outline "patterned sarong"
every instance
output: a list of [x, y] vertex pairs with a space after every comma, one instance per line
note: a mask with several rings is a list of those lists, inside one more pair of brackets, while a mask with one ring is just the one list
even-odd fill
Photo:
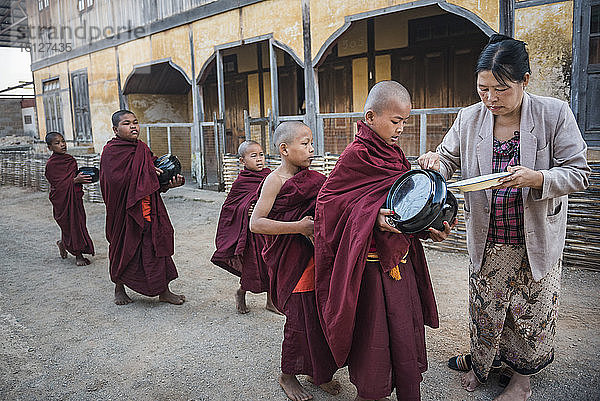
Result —
[[469, 311], [470, 319], [471, 351], [474, 372], [481, 383], [486, 381], [495, 356], [499, 355], [501, 360], [517, 372], [524, 375], [535, 374], [554, 360], [554, 341], [562, 264], [560, 259], [548, 274], [538, 282], [533, 281], [525, 247], [507, 244], [487, 243], [485, 250], [484, 260], [480, 270], [476, 273], [470, 266], [470, 294]]

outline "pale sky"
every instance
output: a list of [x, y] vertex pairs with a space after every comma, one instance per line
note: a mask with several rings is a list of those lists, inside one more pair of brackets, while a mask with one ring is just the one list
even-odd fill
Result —
[[[20, 84], [20, 81], [24, 81], [28, 82], [33, 80], [30, 65], [30, 53], [23, 51], [19, 48], [12, 48], [0, 47], [0, 90]], [[6, 94], [33, 95], [33, 88], [31, 85], [31, 89], [19, 89], [4, 93], [0, 93], [0, 97]]]

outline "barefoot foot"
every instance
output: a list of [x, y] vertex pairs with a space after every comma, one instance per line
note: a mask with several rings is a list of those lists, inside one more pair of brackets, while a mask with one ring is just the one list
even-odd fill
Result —
[[265, 309], [271, 312], [275, 313], [279, 315], [283, 315], [274, 305], [271, 298], [270, 293], [267, 293], [267, 299]]
[[56, 243], [59, 249], [60, 256], [62, 259], [66, 259], [67, 257], [67, 251], [62, 242], [60, 240], [56, 242]]
[[[318, 386], [322, 389], [322, 390], [332, 395], [336, 395], [340, 393], [341, 391], [341, 385], [338, 380], [333, 379], [330, 382], [324, 383]], [[307, 376], [307, 381], [313, 384], [314, 384], [314, 380], [311, 376]]]
[[115, 304], [120, 305], [125, 305], [133, 302], [133, 300], [126, 294], [125, 289], [123, 284], [116, 284], [115, 287], [115, 296], [114, 300]]
[[78, 255], [76, 258], [76, 265], [79, 266], [85, 266], [91, 264], [91, 261], [81, 255]]
[[245, 290], [244, 290], [240, 287], [236, 292], [235, 296], [237, 313], [240, 314], [246, 314], [249, 312], [249, 308], [247, 307], [245, 298], [246, 292]]
[[294, 375], [290, 375], [281, 373], [279, 377], [279, 382], [283, 390], [290, 400], [295, 401], [304, 401], [313, 399], [313, 396], [305, 390]]
[[503, 392], [499, 396], [494, 399], [494, 401], [527, 401], [532, 394], [529, 376], [522, 375], [515, 372], [512, 377], [509, 383]]
[[463, 375], [461, 379], [461, 384], [464, 389], [470, 392], [474, 391], [480, 384], [473, 370], [470, 370], [467, 374]]
[[164, 293], [159, 294], [159, 301], [162, 302], [170, 303], [175, 305], [179, 305], [183, 304], [185, 300], [185, 296], [172, 293], [168, 288], [163, 292]]

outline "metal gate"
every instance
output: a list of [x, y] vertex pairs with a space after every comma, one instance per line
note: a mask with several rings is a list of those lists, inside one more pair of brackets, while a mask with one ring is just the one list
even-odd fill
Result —
[[213, 113], [213, 121], [205, 121], [200, 123], [200, 143], [201, 153], [200, 151], [199, 169], [196, 173], [197, 182], [201, 188], [220, 191], [224, 190], [223, 160], [225, 140], [225, 123], [223, 118], [219, 119], [216, 113]]
[[[305, 116], [303, 115], [299, 115], [279, 116], [275, 122], [270, 110], [269, 110], [266, 117], [262, 117], [254, 118], [249, 115], [248, 111], [244, 110], [244, 122], [245, 136], [246, 140], [253, 140], [260, 143], [266, 155], [279, 156], [278, 152], [275, 148], [272, 139], [272, 137], [274, 130], [279, 123], [286, 121], [299, 121], [304, 122]], [[313, 133], [313, 136], [316, 140], [316, 133]], [[260, 130], [257, 129], [253, 127], [260, 127]]]
[[272, 135], [273, 127], [270, 109], [266, 117], [262, 117], [254, 118], [250, 116], [248, 111], [244, 109], [244, 127], [246, 140], [253, 140], [260, 143], [265, 153], [269, 154], [273, 153], [272, 145], [270, 146]]

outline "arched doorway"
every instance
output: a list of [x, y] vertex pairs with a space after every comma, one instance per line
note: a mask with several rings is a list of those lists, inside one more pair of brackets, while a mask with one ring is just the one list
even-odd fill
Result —
[[169, 59], [137, 65], [126, 79], [122, 94], [127, 95], [127, 101], [129, 109], [136, 114], [141, 125], [140, 139], [146, 142], [157, 156], [167, 153], [175, 154], [180, 160], [183, 172], [188, 174], [191, 170], [191, 140], [193, 113], [191, 90], [191, 82], [183, 70]]
[[[224, 153], [236, 154], [238, 145], [246, 138], [244, 115], [245, 110], [249, 117], [255, 119], [266, 118], [274, 114], [271, 96], [271, 67], [269, 39], [232, 47], [221, 50], [223, 64], [225, 124]], [[276, 54], [278, 99], [276, 116], [291, 116], [304, 114], [304, 80], [303, 69], [296, 57], [278, 47], [274, 49]], [[214, 113], [219, 114], [218, 75], [216, 57], [213, 57], [205, 66], [198, 79], [198, 84], [201, 89], [202, 97], [204, 121], [212, 121]], [[261, 144], [267, 153], [270, 147], [269, 126], [257, 124], [251, 127], [250, 137]]]
[[[435, 5], [382, 14], [376, 14], [349, 21], [343, 30], [338, 31], [321, 50], [314, 62], [318, 73], [319, 107], [320, 113], [338, 113], [361, 112], [369, 90], [377, 81], [393, 79], [401, 83], [411, 92], [414, 109], [461, 107], [477, 102], [474, 71], [478, 55], [486, 43], [491, 29], [482, 30], [479, 20], [477, 24], [463, 16], [449, 12]], [[333, 118], [324, 122], [324, 151], [339, 154], [354, 137], [357, 117]], [[430, 115], [427, 122], [427, 150], [435, 148], [449, 128], [454, 118], [454, 114]], [[408, 155], [419, 155], [419, 117], [412, 118], [401, 139], [401, 145]]]

